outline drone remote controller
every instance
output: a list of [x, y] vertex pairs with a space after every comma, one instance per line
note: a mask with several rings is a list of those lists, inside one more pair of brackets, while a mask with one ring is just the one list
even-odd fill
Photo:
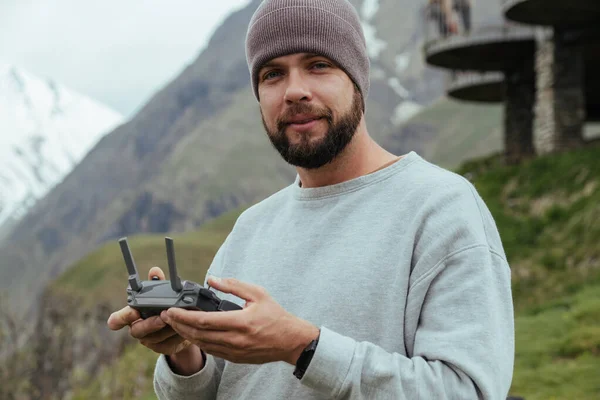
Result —
[[157, 315], [162, 311], [172, 307], [177, 307], [191, 310], [212, 311], [227, 311], [242, 310], [240, 306], [232, 302], [220, 299], [211, 290], [191, 281], [181, 281], [177, 273], [173, 242], [171, 238], [165, 237], [170, 280], [157, 280], [141, 281], [126, 238], [118, 239], [129, 275], [129, 284], [127, 288], [127, 302], [129, 306], [139, 311], [142, 319]]

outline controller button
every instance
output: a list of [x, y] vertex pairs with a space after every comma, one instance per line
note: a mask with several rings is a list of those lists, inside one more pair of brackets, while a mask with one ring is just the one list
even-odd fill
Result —
[[194, 300], [191, 296], [184, 296], [182, 299], [183, 302], [187, 304], [191, 304], [195, 301]]
[[186, 290], [193, 290], [195, 286], [194, 283], [193, 283], [189, 281], [185, 281], [184, 284], [183, 289]]
[[133, 301], [133, 297], [132, 296], [128, 296], [127, 298], [127, 302], [130, 303]]

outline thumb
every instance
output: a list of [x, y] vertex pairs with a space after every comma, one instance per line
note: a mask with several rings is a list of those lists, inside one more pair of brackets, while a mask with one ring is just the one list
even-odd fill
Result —
[[257, 301], [262, 299], [268, 295], [265, 289], [257, 285], [242, 282], [233, 278], [221, 278], [210, 276], [207, 281], [210, 286], [224, 293], [232, 294], [247, 301]]
[[148, 280], [153, 280], [153, 277], [157, 277], [160, 280], [166, 280], [165, 275], [161, 268], [154, 266], [149, 271], [148, 276]]

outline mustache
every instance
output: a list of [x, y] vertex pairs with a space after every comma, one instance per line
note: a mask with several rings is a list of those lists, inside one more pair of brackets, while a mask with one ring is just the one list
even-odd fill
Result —
[[277, 127], [280, 131], [284, 129], [290, 124], [284, 121], [288, 121], [295, 116], [299, 114], [309, 114], [317, 116], [317, 117], [326, 119], [330, 124], [333, 118], [331, 110], [327, 108], [321, 108], [317, 107], [304, 103], [296, 103], [285, 110], [284, 114], [277, 119]]

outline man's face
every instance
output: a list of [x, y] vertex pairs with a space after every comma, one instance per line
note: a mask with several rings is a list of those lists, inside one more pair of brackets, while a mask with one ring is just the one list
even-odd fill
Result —
[[258, 75], [258, 84], [262, 121], [272, 143], [288, 164], [308, 169], [318, 168], [330, 162], [345, 149], [353, 137], [362, 118], [362, 96], [346, 73], [325, 57], [303, 53], [276, 58], [263, 66]]

